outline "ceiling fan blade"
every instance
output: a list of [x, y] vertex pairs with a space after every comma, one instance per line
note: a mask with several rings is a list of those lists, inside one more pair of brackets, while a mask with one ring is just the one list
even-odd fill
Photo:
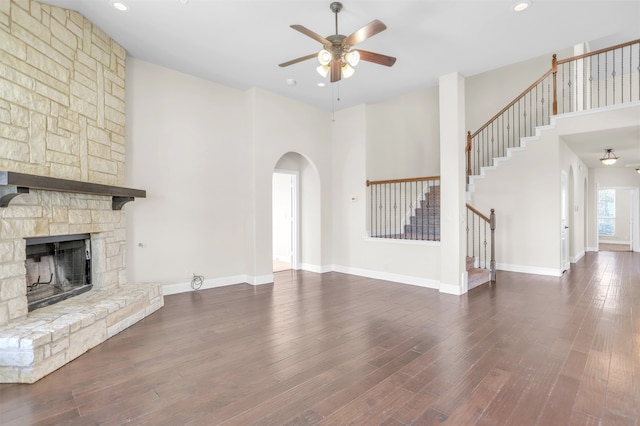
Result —
[[314, 53], [295, 59], [279, 64], [280, 67], [286, 67], [293, 64], [300, 62], [317, 57], [319, 55], [316, 53]]
[[340, 61], [332, 60], [330, 66], [330, 71], [331, 75], [330, 79], [331, 83], [338, 82], [341, 78], [341, 63]]
[[290, 25], [290, 27], [314, 39], [324, 45], [331, 45], [331, 42], [329, 41], [325, 38], [316, 33], [301, 25]]
[[353, 46], [373, 36], [387, 28], [385, 24], [378, 20], [374, 20], [360, 29], [356, 31], [347, 37], [343, 41], [343, 46]]
[[394, 57], [368, 51], [357, 49], [360, 55], [360, 60], [366, 61], [386, 66], [390, 67], [396, 62], [396, 58]]

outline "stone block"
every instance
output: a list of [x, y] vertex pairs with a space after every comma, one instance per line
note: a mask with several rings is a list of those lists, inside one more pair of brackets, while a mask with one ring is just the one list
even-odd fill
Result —
[[27, 367], [32, 366], [35, 360], [35, 355], [34, 351], [30, 350], [14, 349], [16, 350], [7, 349], [3, 349], [0, 353], [0, 366]]
[[48, 28], [32, 16], [25, 10], [19, 7], [11, 7], [11, 20], [18, 25], [24, 28], [28, 28], [30, 33], [34, 36], [45, 42], [49, 43], [50, 41], [51, 34]]
[[0, 301], [6, 301], [20, 297], [24, 297], [26, 291], [25, 284], [25, 280], [23, 274], [18, 276], [8, 277], [3, 278], [0, 287]]
[[95, 322], [88, 327], [82, 328], [70, 336], [69, 348], [66, 352], [66, 358], [67, 362], [71, 361], [107, 339], [106, 326], [106, 320], [102, 320]]

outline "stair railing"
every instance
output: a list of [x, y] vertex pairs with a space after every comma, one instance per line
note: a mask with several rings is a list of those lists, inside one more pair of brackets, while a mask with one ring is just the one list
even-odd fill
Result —
[[482, 167], [493, 166], [493, 158], [506, 157], [508, 148], [519, 147], [521, 138], [533, 135], [537, 126], [548, 125], [553, 115], [585, 110], [632, 102], [640, 100], [640, 39], [558, 61], [553, 54], [551, 69], [530, 86], [474, 133], [468, 132], [465, 150], [467, 157], [467, 176], [479, 173]]
[[369, 236], [373, 238], [381, 238], [440, 241], [440, 176], [423, 177], [373, 181], [367, 180], [366, 184], [369, 189]]
[[474, 266], [490, 270], [490, 282], [496, 282], [495, 237], [496, 222], [495, 209], [491, 209], [489, 217], [480, 212], [470, 205], [466, 203], [467, 211], [466, 221], [467, 225], [466, 229], [467, 237], [467, 257], [473, 257], [475, 262]]

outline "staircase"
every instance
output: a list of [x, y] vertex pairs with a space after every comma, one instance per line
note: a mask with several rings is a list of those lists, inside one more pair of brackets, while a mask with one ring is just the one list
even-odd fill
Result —
[[468, 275], [468, 290], [472, 289], [486, 283], [490, 281], [490, 270], [482, 268], [475, 268], [475, 258], [467, 256], [466, 259], [466, 268]]
[[405, 224], [403, 238], [408, 239], [417, 240], [440, 241], [440, 185], [435, 186], [430, 186], [428, 190], [424, 195], [424, 199], [420, 201], [420, 206], [414, 209], [414, 214], [410, 217], [409, 224]]

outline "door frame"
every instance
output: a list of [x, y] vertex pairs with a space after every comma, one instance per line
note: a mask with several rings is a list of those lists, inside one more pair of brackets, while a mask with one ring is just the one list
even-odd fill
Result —
[[[274, 169], [273, 174], [289, 175], [291, 188], [290, 193], [291, 217], [291, 230], [290, 253], [290, 262], [292, 270], [298, 270], [299, 256], [298, 249], [299, 245], [298, 241], [299, 235], [299, 173], [298, 171], [282, 169]], [[272, 235], [272, 247], [275, 239], [275, 235]], [[272, 228], [273, 226], [273, 218], [272, 220]], [[276, 207], [273, 205], [272, 209]]]

